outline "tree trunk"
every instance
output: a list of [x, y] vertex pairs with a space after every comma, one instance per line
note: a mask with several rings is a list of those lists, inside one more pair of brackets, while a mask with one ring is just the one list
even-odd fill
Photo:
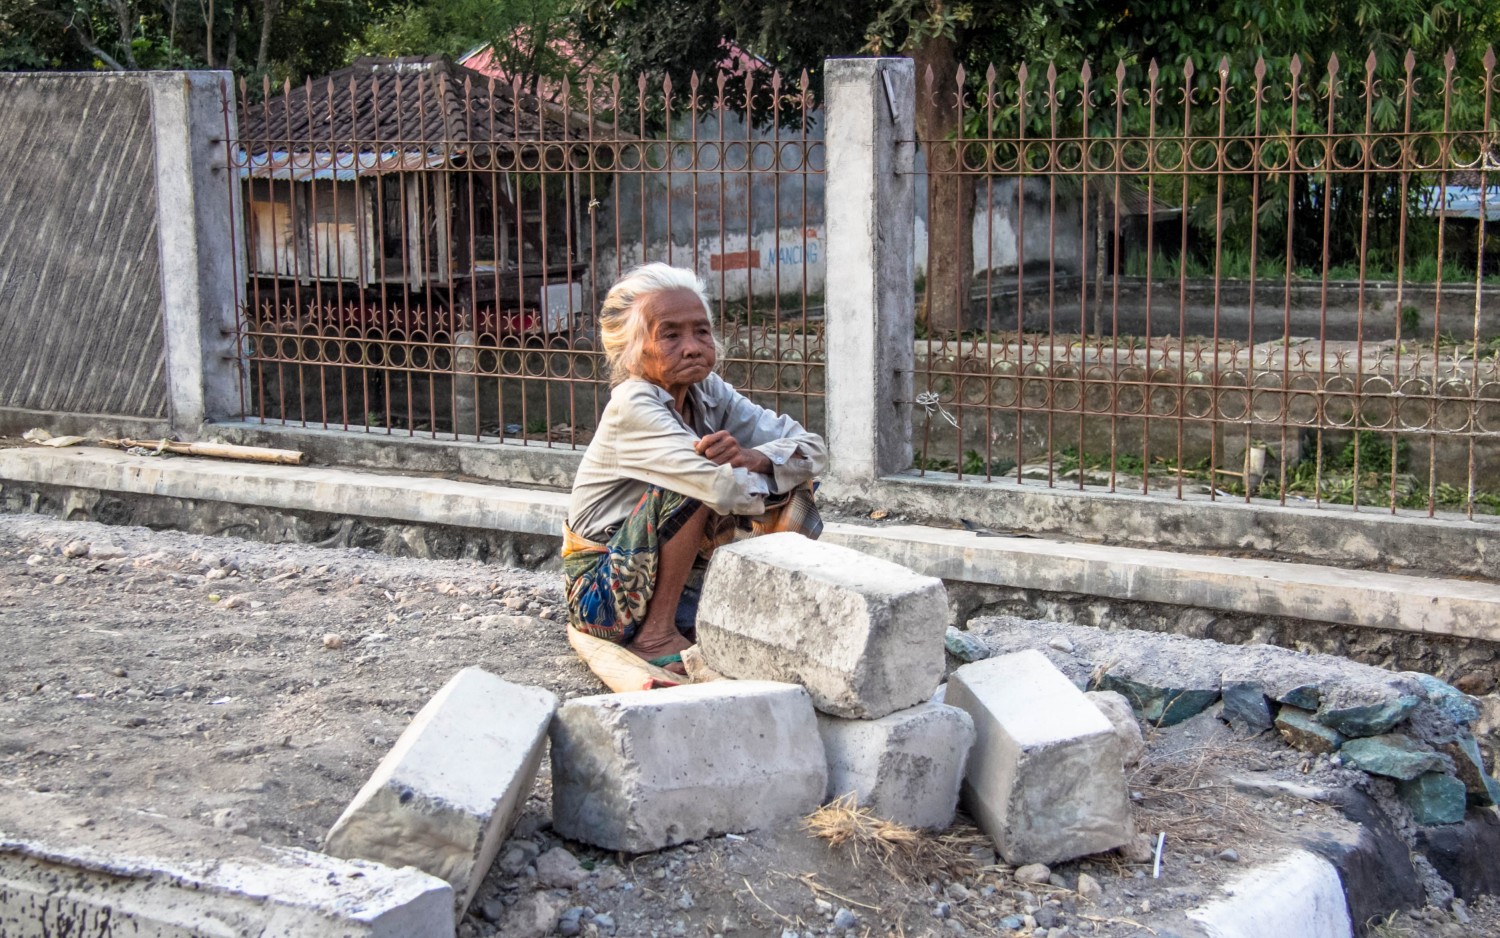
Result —
[[963, 172], [963, 129], [958, 97], [962, 91], [957, 82], [958, 59], [954, 40], [941, 37], [925, 39], [911, 51], [916, 67], [917, 102], [915, 111], [917, 138], [925, 153], [928, 172], [928, 255], [926, 288], [917, 316], [933, 334], [953, 334], [966, 328], [968, 300], [973, 274], [973, 214], [975, 198], [974, 176]]
[[279, 4], [278, 0], [264, 0], [262, 7], [262, 18], [255, 66], [257, 74], [264, 74], [266, 70], [269, 46], [274, 18]]

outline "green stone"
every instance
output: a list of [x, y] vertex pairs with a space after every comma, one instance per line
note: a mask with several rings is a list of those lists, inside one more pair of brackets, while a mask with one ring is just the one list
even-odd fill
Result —
[[1466, 808], [1466, 791], [1464, 783], [1456, 778], [1441, 772], [1428, 772], [1408, 781], [1398, 782], [1398, 792], [1412, 814], [1413, 820], [1422, 825], [1454, 824], [1463, 821]]
[[948, 626], [945, 635], [945, 647], [948, 652], [960, 660], [966, 662], [973, 662], [990, 657], [990, 650], [980, 637], [952, 626]]
[[1310, 711], [1288, 706], [1282, 706], [1274, 724], [1287, 744], [1298, 750], [1313, 753], [1333, 753], [1343, 742], [1343, 737], [1334, 730], [1316, 721]]
[[1427, 700], [1435, 705], [1447, 718], [1460, 725], [1469, 725], [1479, 718], [1479, 710], [1475, 699], [1434, 676], [1418, 673], [1416, 679], [1426, 693]]
[[1160, 727], [1175, 725], [1203, 712], [1219, 698], [1219, 688], [1205, 689], [1166, 687], [1140, 682], [1106, 672], [1092, 689], [1115, 691], [1125, 696], [1142, 720], [1149, 725]]
[[1237, 730], [1244, 733], [1257, 734], [1271, 728], [1274, 722], [1268, 700], [1261, 685], [1252, 681], [1225, 681], [1221, 688], [1223, 703], [1222, 717]]
[[1488, 806], [1500, 803], [1500, 784], [1486, 772], [1481, 751], [1476, 741], [1472, 736], [1466, 734], [1458, 739], [1438, 745], [1439, 750], [1451, 758], [1456, 768], [1456, 775], [1465, 785], [1469, 804], [1477, 806]]
[[1414, 695], [1404, 695], [1380, 703], [1330, 710], [1322, 710], [1315, 716], [1318, 721], [1347, 737], [1355, 738], [1375, 736], [1387, 733], [1406, 718], [1422, 702], [1422, 698]]
[[1409, 781], [1426, 773], [1451, 771], [1452, 766], [1446, 757], [1399, 733], [1351, 740], [1343, 744], [1340, 754], [1346, 764], [1369, 773]]
[[1322, 690], [1318, 684], [1314, 683], [1297, 686], [1276, 697], [1277, 701], [1303, 710], [1316, 711], [1320, 705], [1322, 697]]

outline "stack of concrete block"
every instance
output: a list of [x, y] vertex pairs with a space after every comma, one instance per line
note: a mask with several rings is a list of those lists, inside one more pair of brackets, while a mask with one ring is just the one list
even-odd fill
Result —
[[1120, 738], [1110, 720], [1041, 653], [1030, 649], [965, 665], [950, 675], [946, 703], [963, 709], [973, 718], [977, 739], [963, 785], [965, 802], [1002, 857], [1010, 864], [1051, 863], [1123, 846], [1134, 836]]
[[509, 683], [476, 667], [461, 670], [422, 708], [328, 834], [324, 850], [333, 856], [376, 861], [391, 867], [415, 867], [452, 884], [458, 914], [468, 906], [534, 784], [558, 699], [548, 691]]
[[698, 613], [698, 640], [707, 666], [729, 678], [793, 682], [804, 686], [819, 713], [818, 725], [828, 762], [828, 799], [852, 793], [877, 816], [912, 826], [940, 828], [951, 824], [967, 754], [975, 736], [971, 719], [956, 708], [926, 702], [943, 676], [947, 602], [941, 581], [858, 552], [787, 533], [741, 542], [717, 551], [704, 585]]
[[813, 706], [806, 691], [795, 685], [762, 681], [719, 681], [656, 690], [578, 698], [565, 703], [552, 725], [553, 827], [559, 835], [611, 850], [646, 852], [717, 834], [746, 831], [791, 820], [816, 808], [825, 793], [827, 774]]

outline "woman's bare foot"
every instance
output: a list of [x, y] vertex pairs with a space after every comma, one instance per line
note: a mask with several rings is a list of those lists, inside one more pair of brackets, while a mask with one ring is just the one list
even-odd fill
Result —
[[[673, 628], [670, 635], [660, 637], [644, 628], [632, 644], [624, 646], [630, 651], [648, 662], [680, 653], [693, 644]], [[679, 661], [664, 666], [666, 670], [676, 674], [686, 674], [686, 670]]]

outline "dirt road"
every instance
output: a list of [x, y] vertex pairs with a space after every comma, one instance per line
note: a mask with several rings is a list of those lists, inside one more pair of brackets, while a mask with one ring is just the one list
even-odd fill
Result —
[[[186, 819], [273, 843], [318, 849], [320, 839], [419, 707], [458, 669], [475, 664], [512, 681], [547, 687], [565, 698], [603, 691], [565, 645], [558, 577], [460, 562], [400, 559], [359, 551], [271, 545], [24, 516], [0, 516], [0, 636], [7, 664], [0, 674], [0, 790], [53, 792], [77, 806], [99, 803]], [[1155, 912], [1194, 905], [1235, 869], [1219, 852], [1253, 858], [1276, 836], [1266, 825], [1225, 823], [1196, 842], [1185, 833], [1161, 880], [1146, 879], [1147, 864], [1112, 855], [1063, 866], [1049, 883], [1020, 885], [966, 823], [936, 843], [940, 859], [897, 875], [868, 850], [857, 859], [791, 826], [630, 858], [560, 841], [548, 829], [549, 782], [545, 768], [524, 816], [460, 929], [460, 936], [547, 934], [562, 913], [562, 934], [638, 936], [938, 934], [1145, 935], [1136, 924]], [[582, 863], [584, 880], [572, 889], [541, 888], [534, 858], [557, 846]], [[1436, 910], [1421, 934], [1474, 934]], [[1103, 884], [1099, 896], [1080, 896], [1081, 872]], [[1246, 808], [1225, 819], [1283, 810]], [[1203, 758], [1193, 756], [1195, 779], [1204, 771]]]

